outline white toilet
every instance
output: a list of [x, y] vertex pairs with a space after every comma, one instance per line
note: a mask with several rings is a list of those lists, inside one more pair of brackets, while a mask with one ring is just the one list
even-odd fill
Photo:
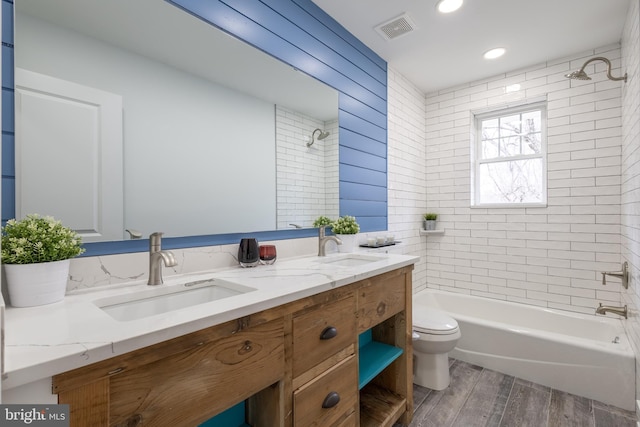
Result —
[[450, 380], [449, 371], [448, 352], [455, 347], [461, 335], [457, 322], [443, 311], [429, 309], [421, 309], [413, 311], [413, 325], [414, 337], [413, 341], [414, 357], [414, 383], [435, 390], [442, 390], [448, 387]]

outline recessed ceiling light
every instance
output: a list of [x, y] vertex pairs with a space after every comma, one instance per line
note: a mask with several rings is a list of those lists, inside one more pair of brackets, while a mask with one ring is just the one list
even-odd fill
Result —
[[505, 54], [506, 50], [505, 48], [495, 48], [488, 51], [483, 54], [483, 55], [485, 59], [494, 59], [499, 57]]
[[437, 8], [439, 12], [444, 13], [449, 13], [454, 11], [458, 9], [462, 6], [463, 2], [463, 0], [440, 0], [437, 4]]

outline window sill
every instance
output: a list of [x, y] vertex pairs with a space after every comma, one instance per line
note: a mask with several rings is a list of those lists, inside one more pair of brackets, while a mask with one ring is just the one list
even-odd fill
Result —
[[473, 209], [479, 209], [500, 208], [514, 209], [521, 208], [546, 208], [548, 204], [544, 203], [524, 203], [520, 204], [489, 204], [471, 205], [470, 208]]

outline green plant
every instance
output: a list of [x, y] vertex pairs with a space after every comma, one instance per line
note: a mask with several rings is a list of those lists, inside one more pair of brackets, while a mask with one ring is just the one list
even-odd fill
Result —
[[313, 223], [313, 227], [318, 228], [322, 226], [328, 226], [332, 225], [333, 221], [329, 218], [325, 216], [319, 216]]
[[355, 217], [346, 215], [339, 218], [333, 222], [332, 226], [332, 230], [334, 234], [357, 234], [360, 229]]
[[424, 215], [424, 219], [427, 220], [437, 220], [438, 216], [438, 214], [434, 213], [425, 213]]
[[37, 214], [31, 214], [20, 220], [10, 219], [2, 229], [2, 235], [1, 262], [7, 264], [27, 264], [57, 261], [68, 259], [79, 255], [85, 251], [81, 246], [81, 238], [72, 230], [63, 226], [61, 222], [49, 216], [42, 217]]

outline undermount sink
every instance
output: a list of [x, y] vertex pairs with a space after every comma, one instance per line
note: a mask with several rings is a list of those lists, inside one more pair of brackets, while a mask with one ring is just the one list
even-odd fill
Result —
[[382, 259], [378, 257], [356, 254], [340, 254], [342, 255], [331, 256], [320, 258], [319, 261], [320, 263], [325, 264], [332, 266], [336, 266], [351, 267], [364, 265], [373, 262], [379, 261]]
[[100, 309], [118, 321], [130, 321], [185, 308], [255, 291], [257, 289], [220, 279], [207, 279], [191, 281], [181, 285], [169, 286], [160, 285], [155, 289], [146, 290], [134, 293], [101, 299], [94, 302]]

